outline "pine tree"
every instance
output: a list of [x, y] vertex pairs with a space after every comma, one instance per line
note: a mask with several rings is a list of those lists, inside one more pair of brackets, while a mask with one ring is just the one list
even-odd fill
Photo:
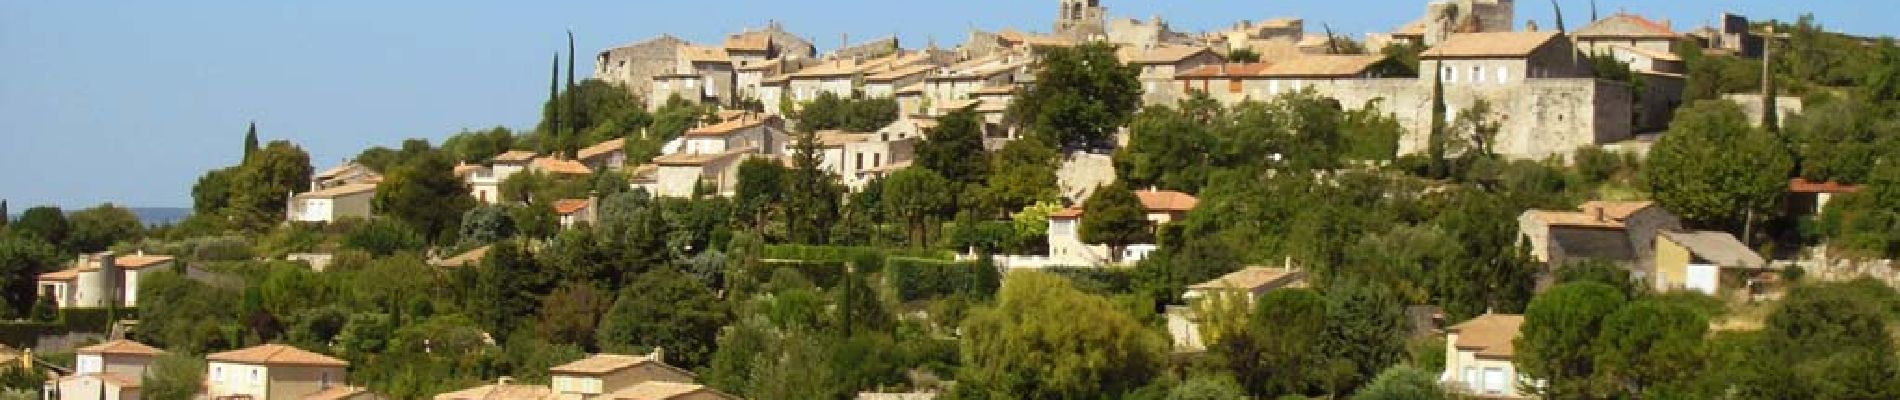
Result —
[[252, 154], [256, 152], [260, 148], [259, 141], [257, 134], [255, 122], [253, 120], [249, 126], [244, 141], [244, 151], [243, 153], [244, 159], [248, 160]]

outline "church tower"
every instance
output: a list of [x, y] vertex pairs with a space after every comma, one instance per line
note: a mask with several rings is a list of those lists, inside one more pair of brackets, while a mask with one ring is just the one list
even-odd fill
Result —
[[1105, 22], [1106, 18], [1106, 9], [1100, 6], [1100, 0], [1058, 0], [1060, 8], [1053, 32], [1057, 36], [1079, 41], [1097, 39], [1106, 36]]

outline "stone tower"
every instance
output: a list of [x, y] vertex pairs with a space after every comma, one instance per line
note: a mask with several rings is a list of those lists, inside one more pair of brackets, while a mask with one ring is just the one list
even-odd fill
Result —
[[1512, 31], [1515, 19], [1514, 8], [1514, 0], [1436, 0], [1428, 3], [1426, 14], [1423, 20], [1425, 24], [1424, 41], [1426, 45], [1434, 45], [1453, 33], [1504, 32]]
[[1106, 9], [1100, 6], [1100, 0], [1058, 0], [1060, 8], [1053, 32], [1057, 36], [1074, 40], [1089, 40], [1103, 38], [1106, 34], [1105, 24], [1106, 14]]

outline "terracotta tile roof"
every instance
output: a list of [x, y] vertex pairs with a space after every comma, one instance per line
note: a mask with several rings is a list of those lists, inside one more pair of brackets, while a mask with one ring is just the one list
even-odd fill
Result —
[[1202, 78], [1238, 78], [1255, 76], [1270, 66], [1266, 63], [1255, 62], [1257, 63], [1230, 63], [1201, 66], [1184, 72], [1177, 73], [1177, 79]]
[[726, 52], [722, 49], [689, 45], [680, 47], [678, 51], [678, 57], [690, 63], [730, 63], [731, 61]]
[[153, 356], [163, 354], [165, 351], [137, 342], [128, 340], [118, 339], [80, 348], [74, 351], [79, 354], [122, 355]]
[[1532, 219], [1550, 226], [1558, 226], [1621, 229], [1625, 228], [1625, 220], [1639, 211], [1655, 205], [1651, 201], [1588, 201], [1579, 206], [1579, 211], [1527, 210], [1524, 215]]
[[447, 268], [471, 266], [477, 265], [485, 259], [487, 253], [493, 246], [483, 246], [440, 260], [432, 261], [431, 265], [438, 267]]
[[761, 31], [759, 32], [750, 32], [728, 36], [728, 38], [724, 41], [723, 48], [728, 51], [768, 51], [771, 43], [770, 37], [768, 33]]
[[847, 144], [872, 141], [877, 138], [877, 134], [873, 133], [851, 132], [836, 130], [817, 131], [815, 134], [819, 143], [820, 147], [829, 148], [841, 147]]
[[658, 170], [658, 164], [647, 163], [638, 165], [629, 170], [629, 179], [636, 182], [643, 181], [651, 181], [656, 178], [656, 174]]
[[1425, 59], [1440, 58], [1500, 58], [1525, 57], [1559, 37], [1559, 33], [1550, 30], [1540, 32], [1501, 32], [1459, 33], [1450, 35], [1447, 39], [1422, 53], [1420, 57]]
[[751, 146], [714, 154], [701, 154], [679, 153], [661, 156], [654, 159], [652, 163], [662, 166], [701, 166], [711, 162], [723, 160], [755, 151]]
[[87, 379], [96, 379], [119, 388], [124, 389], [140, 388], [142, 385], [142, 378], [116, 373], [91, 373], [68, 376], [54, 380], [57, 382], [64, 382]]
[[368, 393], [367, 389], [361, 387], [349, 386], [334, 386], [328, 389], [302, 397], [303, 400], [337, 400], [346, 399]]
[[1261, 21], [1257, 24], [1259, 27], [1280, 28], [1289, 28], [1303, 23], [1303, 19], [1290, 17], [1277, 17]]
[[75, 267], [52, 272], [44, 273], [38, 275], [37, 280], [42, 281], [70, 281], [76, 279], [79, 273], [96, 270], [96, 268], [91, 268]]
[[861, 171], [877, 173], [891, 172], [907, 168], [911, 166], [913, 162], [912, 160], [905, 160], [903, 161], [893, 162], [880, 166], [864, 169]]
[[1659, 51], [1621, 44], [1610, 45], [1610, 47], [1639, 55], [1653, 59], [1667, 61], [1682, 61], [1681, 57], [1671, 52]]
[[1517, 337], [1524, 320], [1523, 315], [1503, 314], [1486, 314], [1448, 328], [1447, 332], [1459, 334], [1454, 346], [1461, 350], [1474, 350], [1480, 358], [1507, 359], [1515, 355], [1513, 341]]
[[1422, 36], [1425, 32], [1426, 21], [1422, 18], [1405, 24], [1389, 33], [1394, 36], [1404, 37], [1413, 36]]
[[1599, 200], [1586, 202], [1580, 205], [1579, 209], [1586, 213], [1594, 214], [1600, 209], [1607, 218], [1620, 221], [1625, 220], [1634, 214], [1644, 209], [1654, 206], [1654, 202], [1650, 201], [1605, 201]]
[[298, 199], [333, 198], [361, 194], [374, 192], [377, 186], [376, 184], [362, 183], [357, 183], [302, 193], [293, 196]]
[[1150, 190], [1138, 190], [1134, 192], [1148, 211], [1190, 211], [1198, 204], [1198, 199], [1193, 196], [1177, 191], [1148, 189]]
[[118, 257], [114, 260], [114, 264], [122, 269], [137, 270], [146, 268], [162, 264], [173, 261], [175, 257], [160, 255], [148, 255], [136, 254]]
[[1857, 185], [1850, 185], [1837, 182], [1814, 182], [1801, 178], [1794, 178], [1790, 182], [1788, 191], [1794, 193], [1831, 193], [1835, 194], [1844, 193], [1854, 193], [1860, 191], [1861, 187]]
[[553, 208], [557, 215], [569, 215], [581, 210], [591, 205], [591, 200], [587, 199], [562, 199], [557, 201], [553, 204]]
[[490, 384], [464, 390], [440, 394], [434, 397], [435, 400], [549, 400], [556, 398], [551, 387], [540, 385], [497, 384]]
[[1193, 46], [1161, 46], [1143, 49], [1139, 48], [1125, 47], [1117, 51], [1118, 58], [1128, 64], [1169, 64], [1176, 63], [1203, 53], [1209, 53], [1213, 51], [1207, 47]]
[[904, 87], [898, 88], [893, 92], [896, 94], [910, 94], [915, 93], [920, 94], [925, 91], [925, 84], [921, 83], [916, 83]]
[[593, 173], [587, 166], [576, 161], [570, 160], [562, 160], [549, 157], [536, 158], [532, 163], [532, 168], [539, 171], [556, 174], [579, 175], [585, 175]]
[[694, 394], [702, 394], [698, 398], [737, 399], [737, 397], [697, 384], [660, 381], [646, 381], [599, 397], [605, 400], [665, 400], [682, 399]]
[[1743, 268], [1758, 269], [1769, 265], [1763, 258], [1729, 233], [1708, 231], [1683, 232], [1679, 231], [1661, 231], [1660, 235], [1690, 251], [1697, 257], [1708, 261], [1725, 268]]
[[458, 177], [462, 177], [485, 168], [484, 166], [462, 163], [460, 163], [452, 169], [452, 174]]
[[237, 363], [257, 365], [291, 365], [343, 367], [349, 365], [347, 361], [281, 344], [267, 344], [247, 348], [211, 354], [206, 356], [207, 361]]
[[1635, 14], [1620, 12], [1593, 22], [1575, 31], [1572, 35], [1581, 38], [1647, 38], [1670, 39], [1682, 36], [1665, 25]]
[[1083, 214], [1083, 210], [1079, 207], [1070, 207], [1054, 212], [1049, 215], [1049, 218], [1054, 219], [1077, 219]]
[[327, 178], [333, 178], [356, 169], [365, 168], [365, 167], [354, 162], [348, 162], [343, 164], [330, 168], [313, 175], [314, 178], [322, 179]]
[[1304, 277], [1304, 273], [1299, 271], [1286, 269], [1254, 266], [1245, 268], [1202, 283], [1197, 284], [1187, 287], [1194, 290], [1236, 290], [1253, 291], [1272, 286], [1278, 287], [1287, 285]]
[[607, 140], [579, 150], [576, 156], [581, 159], [590, 159], [610, 153], [623, 150], [625, 142], [625, 138], [616, 138], [618, 139]]
[[864, 78], [868, 82], [887, 82], [927, 73], [935, 70], [940, 67], [930, 64], [915, 64], [891, 69]]
[[973, 95], [1010, 95], [1015, 93], [1018, 85], [1000, 85], [983, 87], [970, 92]]
[[1258, 73], [1263, 76], [1284, 77], [1353, 77], [1364, 73], [1373, 66], [1387, 59], [1382, 55], [1306, 55], [1281, 60], [1273, 63]]
[[584, 359], [553, 367], [549, 369], [550, 373], [573, 375], [585, 375], [590, 376], [610, 373], [642, 365], [653, 364], [678, 372], [686, 376], [694, 376], [690, 372], [670, 366], [650, 355], [597, 354]]
[[537, 155], [537, 153], [530, 151], [517, 150], [503, 153], [494, 157], [493, 161], [498, 162], [525, 162], [534, 159]]
[[777, 119], [777, 116], [762, 116], [755, 114], [748, 114], [737, 118], [728, 120], [715, 124], [693, 128], [685, 133], [686, 136], [722, 136], [746, 129], [757, 127]]

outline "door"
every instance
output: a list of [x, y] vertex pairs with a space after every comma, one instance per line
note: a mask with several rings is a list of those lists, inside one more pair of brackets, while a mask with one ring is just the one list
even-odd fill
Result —
[[1684, 285], [1686, 288], [1702, 292], [1706, 294], [1714, 295], [1716, 291], [1719, 272], [1719, 268], [1715, 265], [1703, 264], [1689, 264], [1686, 269], [1686, 275]]

